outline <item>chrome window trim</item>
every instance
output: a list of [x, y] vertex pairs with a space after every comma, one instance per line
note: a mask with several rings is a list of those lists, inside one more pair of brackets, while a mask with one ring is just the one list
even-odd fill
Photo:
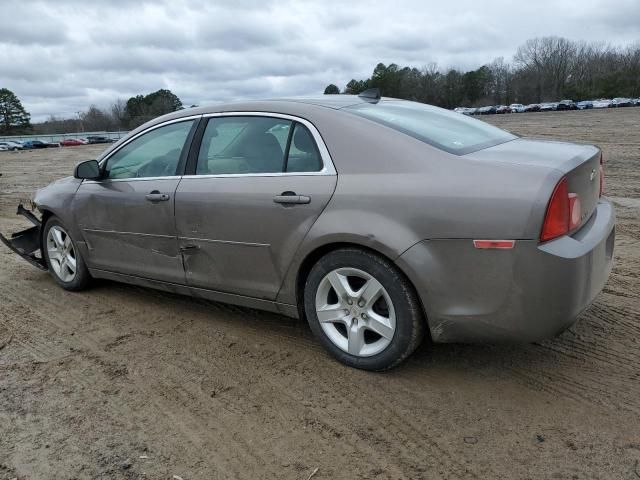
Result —
[[258, 173], [222, 174], [200, 175], [184, 175], [182, 179], [209, 178], [228, 178], [261, 177], [300, 176], [335, 176], [337, 173], [333, 162], [325, 143], [316, 127], [312, 123], [305, 119], [292, 115], [272, 112], [242, 111], [234, 111], [232, 112], [220, 112], [204, 114], [202, 118], [231, 117], [247, 117], [251, 116], [277, 118], [298, 122], [305, 126], [311, 133], [320, 153], [323, 166], [321, 170], [313, 172], [280, 172]]
[[301, 123], [308, 128], [312, 135], [320, 153], [323, 165], [321, 170], [313, 172], [282, 172], [260, 173], [223, 174], [213, 175], [194, 175], [132, 178], [96, 180], [84, 180], [83, 183], [92, 184], [98, 183], [113, 182], [152, 181], [158, 180], [202, 178], [221, 178], [299, 176], [336, 176], [337, 172], [327, 147], [321, 135], [315, 126], [309, 121], [303, 118], [292, 115], [272, 112], [244, 111], [234, 111], [232, 112], [220, 112], [182, 117], [166, 121], [152, 126], [140, 132], [128, 139], [98, 162], [101, 168], [109, 159], [132, 141], [149, 132], [158, 128], [175, 123], [203, 118], [209, 118], [233, 116], [253, 116], [279, 118]]
[[185, 175], [181, 178], [186, 179], [195, 179], [218, 178], [234, 178], [257, 177], [271, 177], [294, 176], [298, 177], [303, 176], [332, 176], [336, 174], [321, 171], [315, 172], [284, 172], [262, 173], [251, 173], [229, 174], [225, 174]]

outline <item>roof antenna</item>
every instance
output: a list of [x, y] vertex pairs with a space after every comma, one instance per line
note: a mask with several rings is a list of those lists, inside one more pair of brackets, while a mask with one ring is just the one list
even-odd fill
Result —
[[357, 97], [361, 98], [370, 103], [378, 103], [381, 98], [381, 92], [379, 88], [371, 88], [361, 92]]

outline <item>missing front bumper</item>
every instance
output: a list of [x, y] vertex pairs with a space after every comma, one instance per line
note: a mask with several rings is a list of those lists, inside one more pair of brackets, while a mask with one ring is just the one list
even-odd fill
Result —
[[20, 204], [17, 210], [17, 214], [25, 216], [30, 221], [34, 224], [34, 226], [24, 230], [14, 233], [8, 239], [0, 233], [0, 241], [27, 261], [34, 266], [42, 270], [47, 270], [46, 264], [42, 256], [41, 247], [41, 229], [42, 225], [40, 220], [31, 212], [26, 209]]

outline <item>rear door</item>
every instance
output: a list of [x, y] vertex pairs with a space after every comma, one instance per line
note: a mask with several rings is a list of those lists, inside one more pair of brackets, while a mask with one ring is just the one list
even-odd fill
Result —
[[196, 119], [190, 118], [159, 125], [140, 134], [107, 158], [103, 166], [104, 178], [98, 181], [83, 181], [75, 198], [77, 219], [88, 246], [88, 262], [91, 268], [175, 283], [184, 283], [183, 266], [177, 243], [174, 215], [174, 196], [186, 160], [188, 147], [194, 132]]
[[190, 174], [184, 176], [176, 193], [176, 226], [180, 248], [183, 252], [186, 280], [189, 286], [265, 299], [274, 300], [296, 249], [331, 197], [336, 186], [336, 172], [318, 132], [309, 122], [284, 115], [240, 114], [226, 114], [209, 117], [202, 135], [197, 157], [193, 156]]

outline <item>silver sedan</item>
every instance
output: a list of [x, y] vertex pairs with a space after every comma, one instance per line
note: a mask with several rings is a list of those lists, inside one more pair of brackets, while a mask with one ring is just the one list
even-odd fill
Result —
[[603, 195], [604, 171], [601, 151], [594, 146], [525, 139], [471, 118], [431, 106], [381, 97], [373, 90], [357, 96], [329, 95], [318, 98], [270, 100], [184, 110], [150, 121], [108, 148], [98, 159], [80, 163], [73, 174], [38, 191], [34, 198], [35, 212], [19, 208], [35, 225], [3, 241], [35, 266], [49, 271], [60, 287], [73, 291], [88, 287], [92, 278], [103, 278], [306, 318], [317, 339], [338, 359], [351, 366], [372, 370], [390, 369], [409, 356], [425, 336], [436, 342], [534, 341], [560, 333], [569, 326], [603, 288], [612, 267], [615, 211]]

